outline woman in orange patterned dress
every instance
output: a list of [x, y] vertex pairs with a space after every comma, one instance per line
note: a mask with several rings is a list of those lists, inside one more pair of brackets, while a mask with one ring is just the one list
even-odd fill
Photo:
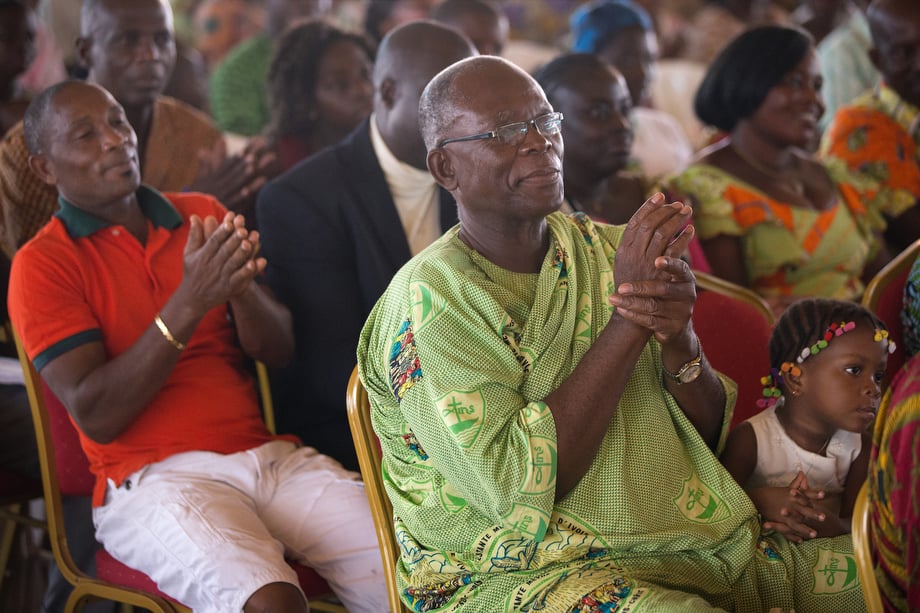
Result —
[[877, 235], [882, 225], [879, 213], [865, 204], [877, 186], [868, 179], [853, 176], [842, 162], [818, 162], [809, 151], [818, 137], [817, 123], [824, 109], [820, 93], [821, 79], [811, 37], [802, 30], [766, 25], [741, 34], [722, 51], [710, 67], [696, 95], [695, 109], [701, 120], [726, 132], [728, 136], [700, 153], [696, 162], [666, 183], [669, 190], [693, 202], [695, 223], [709, 264], [716, 275], [759, 292], [779, 315], [791, 301], [807, 296], [857, 300], [864, 289], [863, 279], [871, 276], [887, 259]]

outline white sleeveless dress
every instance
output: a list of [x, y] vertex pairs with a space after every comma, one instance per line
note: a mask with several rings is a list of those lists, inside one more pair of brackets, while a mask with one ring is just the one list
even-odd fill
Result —
[[824, 489], [828, 499], [841, 497], [851, 464], [860, 453], [862, 441], [861, 434], [840, 430], [834, 434], [827, 445], [826, 456], [816, 454], [801, 448], [790, 438], [776, 416], [775, 405], [746, 420], [753, 428], [757, 444], [757, 465], [745, 485], [746, 491], [762, 487], [784, 487], [789, 485], [800, 470], [805, 474], [811, 489]]

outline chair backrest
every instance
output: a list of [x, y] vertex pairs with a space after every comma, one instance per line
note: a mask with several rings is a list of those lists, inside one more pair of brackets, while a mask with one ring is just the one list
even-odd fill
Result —
[[31, 408], [41, 470], [48, 527], [48, 534], [56, 565], [63, 576], [75, 589], [67, 603], [79, 603], [88, 598], [101, 598], [145, 608], [156, 613], [173, 613], [186, 608], [175, 605], [156, 595], [117, 585], [93, 578], [83, 572], [75, 563], [68, 548], [63, 513], [62, 494], [91, 496], [94, 482], [87, 459], [79, 442], [79, 438], [66, 410], [44, 382], [27, 355], [15, 330], [13, 334], [18, 353]]
[[918, 239], [888, 263], [883, 269], [878, 272], [868, 284], [862, 298], [862, 304], [885, 322], [889, 329], [890, 337], [896, 342], [896, 350], [889, 357], [886, 375], [886, 386], [890, 383], [896, 373], [905, 362], [905, 356], [903, 338], [903, 327], [900, 316], [903, 306], [903, 293], [907, 277], [914, 262], [920, 254], [920, 239]]
[[732, 421], [733, 427], [761, 410], [755, 403], [762, 397], [762, 388], [758, 381], [769, 372], [769, 340], [774, 322], [774, 316], [765, 301], [755, 292], [706, 273], [694, 271], [697, 281], [697, 297], [692, 317], [693, 325], [702, 344], [704, 352], [713, 367], [735, 381], [738, 387], [738, 397]]
[[868, 481], [862, 485], [855, 503], [852, 519], [852, 543], [857, 565], [857, 570], [867, 607], [869, 613], [884, 613], [884, 608], [874, 570], [874, 563], [871, 544], [870, 510], [868, 492]]
[[347, 390], [347, 414], [367, 495], [369, 501], [381, 553], [387, 586], [390, 609], [392, 613], [407, 612], [399, 597], [399, 591], [396, 581], [396, 568], [400, 553], [394, 530], [392, 507], [384, 487], [381, 469], [381, 453], [378, 439], [372, 427], [370, 402], [366, 390], [361, 381], [356, 366], [349, 380]]

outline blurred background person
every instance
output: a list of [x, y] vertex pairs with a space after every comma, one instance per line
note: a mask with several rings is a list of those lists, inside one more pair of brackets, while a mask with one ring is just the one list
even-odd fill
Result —
[[920, 235], [920, 121], [920, 3], [914, 0], [874, 0], [867, 13], [873, 43], [869, 52], [873, 63], [881, 74], [881, 85], [838, 109], [823, 138], [821, 154], [843, 160], [852, 171], [878, 183], [879, 188], [873, 199], [874, 206], [883, 214], [886, 221], [884, 235], [891, 253], [900, 253]]
[[30, 6], [18, 0], [0, 0], [0, 138], [4, 135], [8, 129], [21, 120], [29, 101], [29, 97], [19, 81], [35, 57], [36, 52], [35, 41], [37, 22], [34, 12]]
[[828, 34], [848, 20], [851, 13], [855, 9], [850, 0], [801, 0], [798, 6], [790, 15], [790, 23], [797, 25], [811, 34], [816, 45], [820, 44]]
[[271, 144], [277, 151], [282, 169], [287, 170], [299, 161], [341, 140], [372, 112], [374, 91], [372, 77], [374, 53], [370, 43], [364, 36], [346, 32], [321, 19], [302, 23], [289, 29], [280, 40], [268, 73], [268, 94], [271, 113], [268, 135]]
[[573, 53], [560, 56], [538, 70], [533, 76], [541, 86], [554, 110], [563, 113], [565, 125], [564, 131], [565, 153], [563, 164], [565, 195], [564, 210], [584, 212], [593, 219], [614, 224], [625, 224], [644, 201], [649, 186], [640, 172], [627, 169], [634, 136], [629, 117], [632, 107], [632, 100], [624, 78], [611, 66], [596, 56], [586, 53]]
[[221, 62], [232, 49], [242, 42], [264, 31], [266, 14], [263, 3], [252, 0], [201, 0], [194, 8], [192, 16], [193, 40], [197, 49], [201, 54], [209, 71]]
[[474, 43], [480, 55], [501, 55], [507, 42], [509, 34], [509, 23], [507, 18], [498, 6], [486, 0], [445, 0], [435, 7], [431, 14], [433, 20], [455, 27], [466, 35]]
[[664, 112], [650, 107], [650, 89], [658, 56], [657, 38], [650, 18], [645, 10], [630, 0], [596, 0], [581, 7], [572, 14], [572, 52], [593, 53], [614, 67], [623, 75], [629, 90], [633, 106], [631, 116], [635, 136], [632, 153], [643, 173], [649, 178], [657, 178], [676, 171], [685, 166], [693, 156], [693, 150], [685, 133], [674, 117]]
[[873, 187], [853, 174], [840, 162], [824, 164], [813, 157], [808, 148], [814, 142], [823, 108], [820, 94], [821, 80], [811, 36], [801, 30], [777, 26], [764, 26], [744, 32], [721, 52], [709, 69], [694, 101], [700, 119], [727, 133], [727, 137], [703, 151], [692, 165], [666, 183], [673, 193], [688, 198], [695, 208], [694, 223], [713, 274], [759, 292], [779, 315], [791, 301], [807, 296], [858, 300], [864, 289], [863, 280], [871, 277], [888, 258], [879, 237], [879, 214], [866, 206], [866, 190]]
[[364, 23], [365, 32], [375, 44], [379, 44], [385, 35], [400, 25], [429, 18], [434, 7], [438, 5], [441, 0], [368, 0], [366, 5]]
[[852, 8], [844, 21], [824, 38], [817, 47], [817, 51], [821, 72], [824, 79], [824, 86], [822, 90], [826, 111], [820, 122], [821, 131], [825, 131], [838, 109], [879, 84], [880, 76], [869, 55], [869, 51], [872, 46], [870, 30], [865, 14], [870, 0], [851, 0]]
[[269, 68], [275, 47], [286, 28], [290, 27], [298, 21], [325, 16], [331, 7], [331, 0], [269, 0], [266, 4], [266, 29], [260, 34], [253, 36], [234, 47], [212, 71], [208, 85], [210, 111], [216, 123], [223, 131], [242, 136], [250, 137], [259, 134], [271, 120], [266, 87]]
[[686, 31], [682, 57], [695, 61], [707, 66], [713, 61], [718, 53], [732, 40], [749, 27], [765, 24], [790, 24], [788, 12], [779, 4], [768, 0], [708, 0], [705, 6], [696, 12]]

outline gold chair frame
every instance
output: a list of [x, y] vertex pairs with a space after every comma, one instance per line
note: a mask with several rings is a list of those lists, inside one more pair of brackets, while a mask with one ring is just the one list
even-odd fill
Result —
[[87, 602], [95, 600], [109, 600], [150, 610], [154, 613], [192, 613], [187, 607], [171, 602], [157, 595], [121, 586], [89, 576], [78, 568], [69, 551], [65, 532], [61, 493], [57, 475], [49, 422], [40, 376], [25, 352], [18, 336], [14, 333], [14, 339], [22, 368], [32, 413], [38, 449], [46, 509], [49, 539], [55, 561], [62, 575], [74, 588], [65, 605], [65, 613], [80, 611]]
[[403, 604], [399, 596], [399, 590], [396, 579], [396, 568], [401, 553], [394, 532], [392, 507], [384, 486], [377, 438], [372, 427], [370, 402], [356, 366], [347, 385], [347, 415], [376, 531], [386, 579], [389, 606], [392, 613], [412, 613]]
[[920, 238], [897, 255], [887, 264], [871, 279], [866, 288], [861, 301], [862, 305], [871, 311], [876, 313], [882, 294], [891, 282], [910, 269], [920, 253]]
[[701, 289], [722, 294], [750, 304], [758, 310], [765, 318], [770, 326], [774, 325], [776, 319], [767, 302], [758, 294], [750, 289], [725, 280], [711, 274], [694, 270], [693, 272], [696, 279], [696, 285]]
[[868, 613], [884, 613], [884, 608], [874, 570], [874, 563], [871, 550], [869, 514], [868, 482], [862, 485], [855, 502], [852, 520], [852, 543], [857, 565], [857, 570], [867, 607]]

